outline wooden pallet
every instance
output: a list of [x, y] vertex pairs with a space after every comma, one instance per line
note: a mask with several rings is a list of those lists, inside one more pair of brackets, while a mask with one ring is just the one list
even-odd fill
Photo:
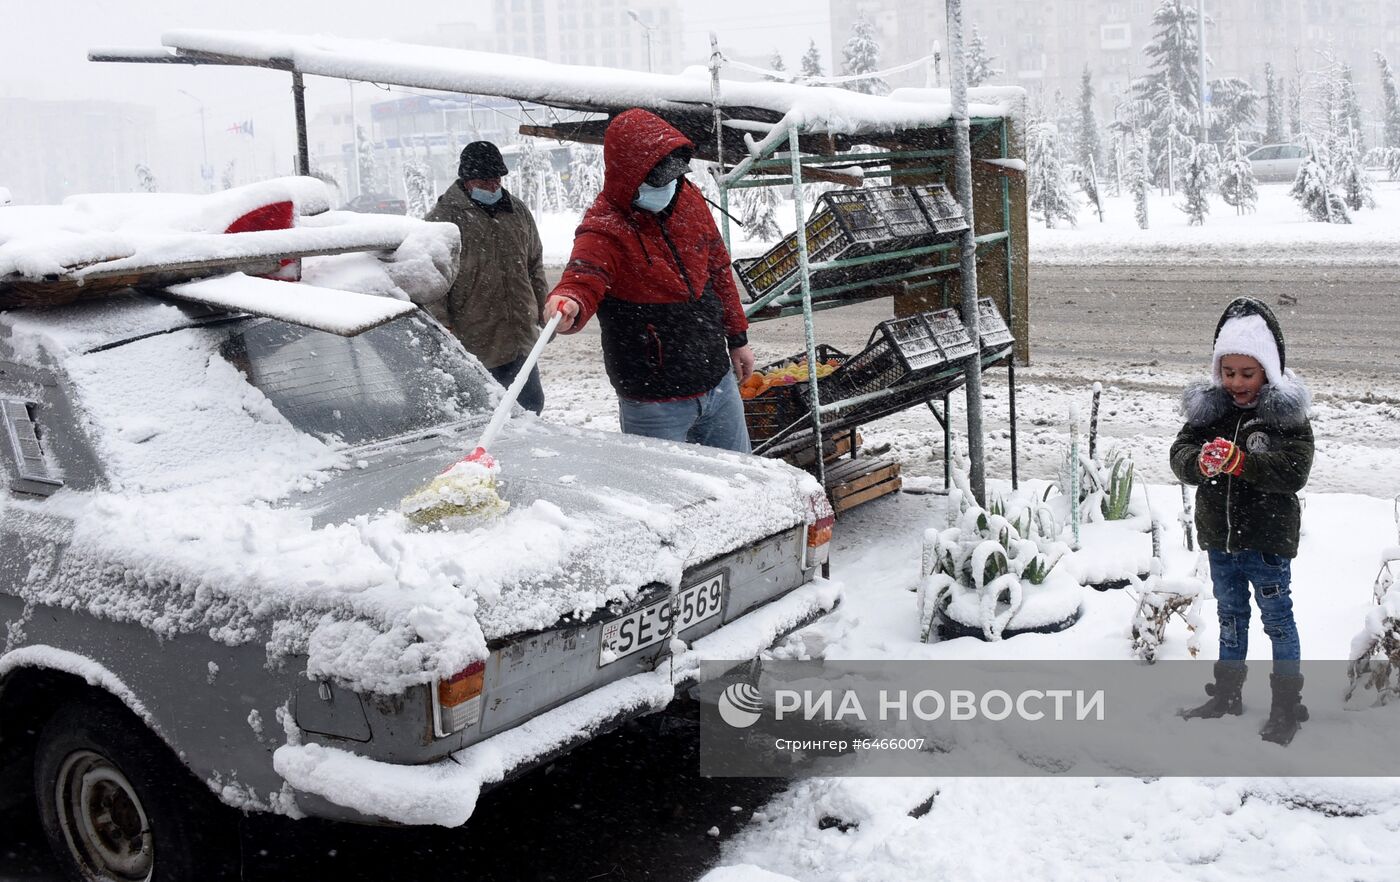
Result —
[[885, 458], [867, 458], [852, 460], [844, 460], [828, 469], [826, 473], [826, 487], [833, 509], [838, 514], [875, 499], [899, 491], [902, 485], [901, 462]]
[[[851, 434], [848, 430], [829, 437], [823, 442], [824, 462], [831, 463], [849, 455], [852, 451]], [[809, 470], [814, 465], [815, 457], [814, 447], [807, 447], [781, 457], [789, 464]], [[864, 441], [858, 432], [855, 435], [855, 450], [859, 450]]]

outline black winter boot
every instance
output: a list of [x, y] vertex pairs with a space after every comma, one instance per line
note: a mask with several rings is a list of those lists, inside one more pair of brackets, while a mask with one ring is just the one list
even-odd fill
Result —
[[1309, 718], [1308, 710], [1301, 702], [1301, 690], [1305, 679], [1300, 675], [1275, 674], [1270, 675], [1272, 698], [1270, 714], [1260, 731], [1261, 739], [1286, 746], [1290, 743], [1299, 729], [1301, 723]]
[[1244, 662], [1217, 661], [1214, 666], [1214, 682], [1205, 685], [1205, 692], [1212, 697], [1203, 704], [1194, 708], [1178, 710], [1178, 715], [1185, 719], [1200, 718], [1218, 718], [1228, 714], [1238, 716], [1243, 713], [1241, 693], [1247, 674], [1247, 668]]

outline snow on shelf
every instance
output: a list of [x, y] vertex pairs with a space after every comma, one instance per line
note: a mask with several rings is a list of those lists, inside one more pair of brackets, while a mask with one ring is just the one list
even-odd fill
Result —
[[[294, 70], [307, 74], [453, 92], [496, 96], [582, 111], [605, 112], [640, 106], [666, 115], [708, 113], [711, 97], [709, 71], [694, 67], [680, 74], [659, 74], [600, 67], [559, 64], [517, 56], [384, 41], [262, 32], [207, 30], [173, 30], [162, 35], [162, 44], [183, 53], [210, 54], [251, 63], [290, 62]], [[948, 89], [900, 89], [887, 96], [871, 96], [840, 89], [773, 82], [723, 81], [720, 105], [733, 110], [751, 108], [801, 123], [805, 131], [845, 134], [942, 126], [950, 119], [952, 103]], [[969, 89], [970, 116], [996, 118], [1017, 116], [1025, 94], [1019, 86]]]

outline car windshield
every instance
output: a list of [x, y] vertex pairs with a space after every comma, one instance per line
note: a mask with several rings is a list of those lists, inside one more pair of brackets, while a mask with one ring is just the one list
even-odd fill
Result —
[[490, 408], [486, 374], [426, 321], [410, 316], [350, 338], [275, 321], [262, 321], [231, 335], [220, 353], [244, 375], [295, 428], [324, 440], [336, 440], [353, 446], [375, 442], [459, 420]]

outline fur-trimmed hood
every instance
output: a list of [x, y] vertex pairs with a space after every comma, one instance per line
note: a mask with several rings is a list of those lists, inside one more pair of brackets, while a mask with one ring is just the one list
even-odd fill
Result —
[[[1254, 411], [1260, 419], [1266, 423], [1283, 428], [1297, 427], [1307, 422], [1311, 406], [1311, 395], [1305, 384], [1293, 371], [1285, 369], [1279, 383], [1267, 383], [1261, 388]], [[1182, 395], [1181, 410], [1189, 426], [1212, 426], [1236, 407], [1227, 391], [1209, 379], [1189, 384]]]

